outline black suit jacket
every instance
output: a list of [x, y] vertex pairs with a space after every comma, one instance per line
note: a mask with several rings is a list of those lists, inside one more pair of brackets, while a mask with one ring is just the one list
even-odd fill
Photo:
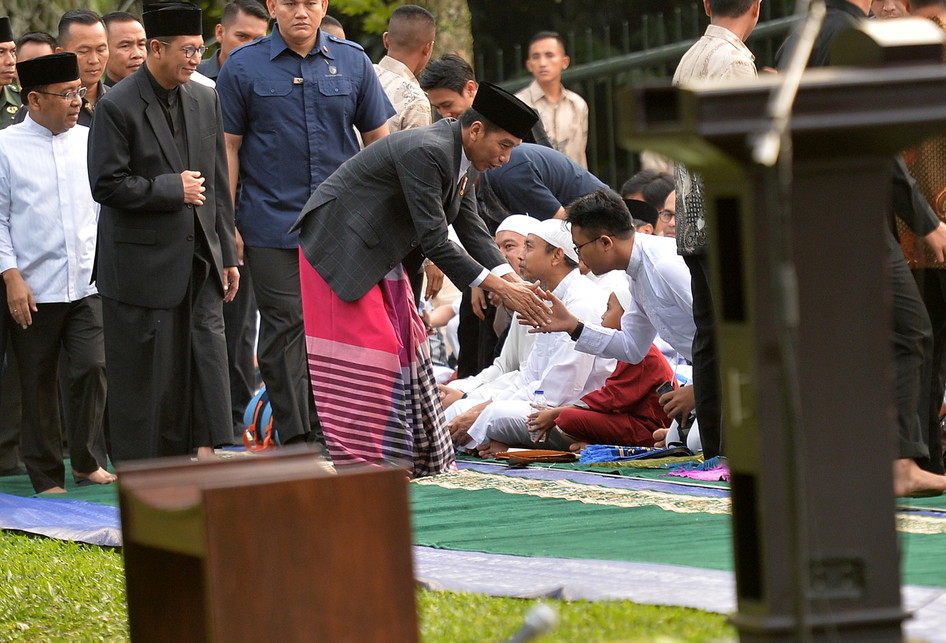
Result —
[[[181, 303], [187, 291], [198, 234], [203, 234], [210, 249], [221, 296], [223, 292], [223, 267], [236, 265], [233, 209], [230, 195], [221, 112], [216, 91], [192, 81], [179, 87], [187, 139], [188, 159], [181, 159], [144, 65], [133, 76], [118, 84], [97, 102], [89, 139], [89, 173], [93, 198], [101, 204], [94, 278], [101, 294], [124, 303], [151, 308], [171, 308]], [[200, 172], [205, 180], [205, 203], [200, 206], [185, 205], [180, 173], [186, 169]]]
[[[462, 182], [459, 176], [461, 153], [461, 129], [457, 120], [444, 119], [430, 126], [401, 131], [375, 142], [347, 161], [316, 189], [294, 226], [301, 228], [300, 245], [305, 256], [341, 299], [351, 301], [361, 298], [394, 267], [419, 250], [430, 259], [460, 288], [466, 287], [486, 268], [492, 269], [505, 261], [477, 212], [473, 186], [477, 173], [472, 167]], [[448, 240], [447, 224], [452, 224], [467, 252]]]

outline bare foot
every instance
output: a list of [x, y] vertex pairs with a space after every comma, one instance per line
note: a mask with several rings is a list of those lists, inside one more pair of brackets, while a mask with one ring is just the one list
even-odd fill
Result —
[[654, 431], [653, 436], [655, 442], [654, 446], [657, 448], [666, 448], [666, 439], [669, 429], [667, 428], [661, 428]]
[[491, 442], [481, 444], [477, 446], [478, 455], [483, 458], [494, 458], [498, 453], [502, 453], [508, 451], [508, 445], [494, 440], [489, 441]]
[[895, 459], [893, 465], [894, 490], [897, 497], [926, 497], [942, 495], [946, 490], [946, 476], [936, 474], [922, 470], [913, 459], [906, 458]]
[[67, 490], [58, 486], [50, 488], [38, 493], [43, 494], [56, 494], [67, 493]]
[[584, 442], [574, 442], [569, 447], [570, 451], [575, 452], [580, 452], [588, 446], [588, 443]]
[[117, 476], [100, 467], [95, 471], [87, 474], [81, 473], [75, 470], [72, 470], [73, 476], [77, 481], [88, 481], [95, 484], [111, 484], [117, 480]]
[[210, 461], [216, 459], [215, 453], [213, 447], [207, 446], [201, 446], [197, 448], [197, 453], [196, 453], [198, 461]]

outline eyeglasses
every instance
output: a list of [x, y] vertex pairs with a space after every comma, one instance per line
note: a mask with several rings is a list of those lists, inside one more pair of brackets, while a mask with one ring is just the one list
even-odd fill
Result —
[[[185, 54], [186, 58], [192, 58], [197, 53], [201, 58], [207, 49], [204, 45], [198, 47], [190, 46], [183, 46], [180, 50]], [[159, 40], [160, 43], [166, 46], [171, 46], [171, 43]]]
[[660, 220], [666, 223], [670, 221], [675, 218], [675, 212], [667, 210], [662, 210], [657, 214]]
[[54, 96], [58, 96], [71, 103], [77, 96], [80, 100], [87, 94], [87, 87], [80, 87], [79, 89], [61, 93], [41, 91], [37, 91], [37, 93]]
[[598, 237], [587, 242], [578, 245], [574, 245], [573, 248], [578, 255], [580, 256], [582, 248], [590, 244], [592, 244], [601, 239], [603, 235], [599, 235]]

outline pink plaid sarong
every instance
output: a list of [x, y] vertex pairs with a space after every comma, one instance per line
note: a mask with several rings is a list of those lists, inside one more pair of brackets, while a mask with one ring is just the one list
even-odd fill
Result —
[[336, 465], [386, 462], [403, 466], [416, 478], [455, 470], [454, 452], [432, 369], [426, 333], [417, 311], [409, 282], [402, 267], [398, 266], [362, 298], [354, 302], [343, 302], [300, 252], [300, 277], [310, 377], [317, 408], [331, 457]]

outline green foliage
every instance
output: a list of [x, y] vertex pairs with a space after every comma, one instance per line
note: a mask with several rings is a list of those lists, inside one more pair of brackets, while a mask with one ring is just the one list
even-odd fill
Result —
[[369, 34], [380, 34], [386, 31], [390, 16], [396, 7], [406, 3], [396, 0], [389, 1], [381, 0], [333, 0], [330, 4], [330, 12], [339, 12], [351, 16], [361, 16], [363, 32]]
[[[45, 641], [122, 641], [129, 637], [121, 554], [115, 550], [0, 531], [0, 640]], [[685, 608], [639, 605], [626, 601], [573, 602], [548, 601], [559, 613], [560, 625], [542, 641], [571, 641], [585, 643], [591, 641], [705, 641], [734, 639], [734, 630], [726, 624], [724, 616]], [[428, 643], [454, 643], [504, 639], [517, 629], [535, 601], [467, 594], [419, 590], [417, 598], [422, 640]]]
[[88, 2], [81, 0], [52, 0], [41, 2], [34, 0], [4, 0], [5, 10], [0, 8], [0, 15], [7, 15], [11, 20], [14, 34], [18, 36], [31, 31], [45, 31], [55, 36], [58, 23], [62, 14], [69, 10], [79, 8], [88, 7], [96, 9], [96, 1]]

